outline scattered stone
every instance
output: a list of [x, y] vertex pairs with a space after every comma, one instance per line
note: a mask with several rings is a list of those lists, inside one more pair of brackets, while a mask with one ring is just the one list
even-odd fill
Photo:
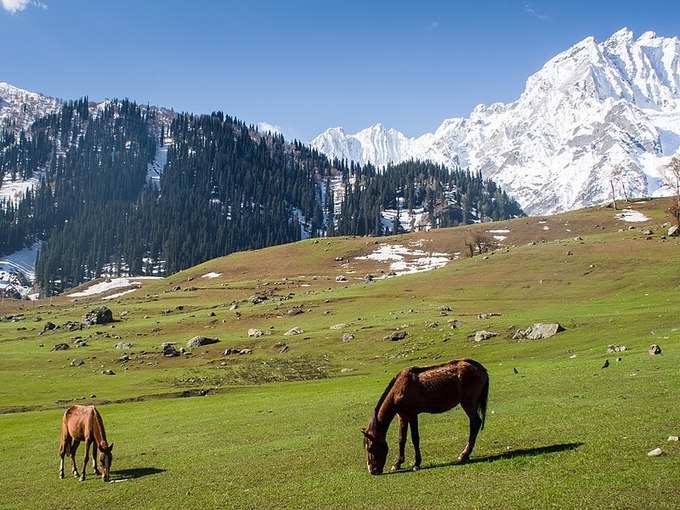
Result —
[[452, 329], [456, 329], [462, 327], [463, 324], [462, 321], [458, 320], [459, 319], [455, 319], [453, 320], [449, 320], [448, 323], [450, 328]]
[[85, 363], [83, 359], [79, 358], [75, 358], [71, 360], [70, 365], [72, 367], [78, 367], [84, 364]]
[[304, 313], [304, 311], [302, 308], [298, 307], [294, 307], [290, 309], [289, 309], [287, 313], [289, 316], [293, 316], [298, 315]]
[[655, 344], [651, 344], [648, 350], [648, 351], [650, 355], [656, 355], [661, 354], [662, 350], [659, 345]]
[[268, 298], [266, 295], [262, 294], [255, 294], [250, 297], [249, 298], [248, 300], [251, 304], [256, 305], [261, 303], [267, 300]]
[[439, 311], [442, 312], [451, 312], [453, 311], [451, 307], [446, 305], [443, 305], [439, 307]]
[[674, 435], [672, 435], [668, 437], [668, 441], [671, 442], [676, 442], [680, 441], [680, 436]]
[[197, 336], [190, 339], [187, 343], [187, 348], [194, 348], [212, 344], [219, 342], [219, 339], [202, 336]]
[[74, 344], [76, 348], [83, 348], [88, 346], [88, 344], [86, 340], [82, 339], [76, 339], [74, 342]]
[[502, 316], [501, 315], [500, 313], [496, 313], [490, 312], [492, 313], [481, 313], [477, 315], [477, 318], [480, 319], [487, 319], [498, 316]]
[[340, 275], [335, 278], [336, 283], [337, 282], [346, 282], [347, 280], [347, 279], [344, 275]]
[[347, 325], [344, 323], [340, 323], [330, 326], [330, 329], [333, 330], [339, 330], [344, 329]]
[[128, 354], [124, 354], [118, 358], [118, 362], [119, 361], [123, 363], [127, 362], [131, 359], [130, 358]]
[[213, 311], [208, 315], [211, 317], [216, 317], [216, 313]]
[[298, 335], [304, 333], [304, 330], [301, 328], [297, 327], [293, 327], [285, 333], [283, 334], [286, 336]]
[[53, 322], [49, 321], [45, 323], [42, 330], [40, 334], [42, 335], [43, 334], [56, 329], [58, 327]]
[[229, 308], [230, 311], [233, 311], [238, 309], [239, 307], [238, 303], [232, 303]]
[[263, 336], [264, 333], [259, 329], [253, 328], [252, 328], [248, 330], [248, 337], [259, 337]]
[[337, 256], [336, 258], [335, 256], [335, 261], [338, 262], [342, 261], [344, 260], [342, 256]]
[[81, 322], [86, 325], [96, 325], [107, 324], [113, 322], [113, 316], [112, 312], [108, 307], [102, 306], [103, 307], [96, 308], [88, 312], [83, 318]]
[[342, 342], [349, 342], [353, 340], [355, 338], [353, 334], [349, 333], [344, 333], [342, 336]]
[[375, 278], [372, 274], [368, 274], [364, 276], [363, 281], [367, 283], [373, 282], [375, 279]]
[[628, 348], [624, 345], [620, 345], [610, 344], [607, 348], [607, 353], [621, 352], [625, 352]]
[[603, 368], [604, 369], [609, 367], [609, 361], [607, 358], [601, 368]]
[[407, 332], [402, 330], [392, 332], [384, 337], [384, 340], [394, 341], [398, 341], [404, 339], [408, 334]]
[[497, 333], [491, 331], [481, 330], [475, 332], [474, 339], [475, 342], [481, 342], [489, 339], [493, 337], [497, 336]]
[[653, 231], [649, 229], [645, 229], [647, 230], [642, 231], [642, 235], [649, 236], [653, 235]]
[[77, 330], [82, 330], [82, 324], [71, 321], [67, 321], [63, 326], [64, 329], [69, 332]]
[[70, 349], [70, 346], [66, 343], [58, 343], [54, 345], [51, 350], [54, 351], [62, 351]]
[[537, 340], [549, 338], [562, 331], [564, 331], [564, 327], [557, 323], [536, 323], [525, 330], [517, 330], [513, 336], [513, 339], [520, 339]]
[[110, 369], [106, 369], [101, 372], [103, 376], [104, 375], [108, 375], [112, 376], [115, 375], [114, 371]]
[[161, 345], [161, 348], [163, 356], [168, 357], [175, 357], [180, 355], [180, 352], [176, 349], [174, 344], [172, 343], [166, 342]]
[[677, 225], [675, 225], [668, 228], [667, 235], [669, 237], [680, 236], [680, 227]]
[[660, 448], [655, 448], [647, 453], [647, 456], [650, 457], [657, 457], [662, 455], [663, 454], [663, 450]]
[[132, 348], [134, 344], [130, 342], [118, 342], [118, 343], [114, 345], [114, 349], [119, 350], [128, 350]]
[[569, 250], [566, 253], [567, 256], [572, 256], [574, 255], [573, 251]]
[[279, 353], [283, 354], [289, 350], [289, 346], [286, 344], [285, 344], [279, 349]]
[[353, 371], [353, 369], [351, 368], [344, 368], [339, 372], [344, 373], [349, 373]]

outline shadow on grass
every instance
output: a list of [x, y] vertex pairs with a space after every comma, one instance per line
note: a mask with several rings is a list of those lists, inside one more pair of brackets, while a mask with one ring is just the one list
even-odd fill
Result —
[[[565, 443], [543, 446], [539, 447], [511, 450], [501, 453], [479, 457], [474, 457], [463, 463], [455, 461], [444, 463], [426, 465], [420, 468], [422, 470], [447, 467], [460, 465], [498, 461], [520, 457], [529, 457], [574, 450], [585, 444], [582, 442], [574, 442], [570, 443]], [[390, 474], [406, 473], [411, 470], [401, 470]]]
[[167, 471], [164, 469], [152, 467], [141, 467], [139, 468], [134, 468], [112, 471], [111, 474], [111, 480], [130, 479], [134, 479], [141, 478], [147, 476], [158, 474]]

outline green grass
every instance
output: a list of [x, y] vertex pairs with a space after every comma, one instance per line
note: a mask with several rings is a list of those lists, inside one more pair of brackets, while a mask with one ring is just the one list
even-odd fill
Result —
[[[530, 247], [525, 242], [536, 234], [535, 219], [507, 223], [518, 238], [509, 252], [453, 262], [444, 269], [372, 283], [335, 284], [335, 275], [349, 271], [334, 260], [340, 254], [346, 259], [373, 250], [373, 239], [352, 238], [312, 241], [217, 259], [163, 281], [145, 282], [144, 289], [109, 303], [116, 316], [127, 310], [126, 318], [111, 326], [37, 335], [45, 321], [78, 320], [99, 298], [75, 301], [66, 298], [24, 307], [25, 321], [0, 323], [0, 433], [0, 471], [5, 493], [0, 508], [218, 508], [676, 508], [680, 495], [680, 444], [665, 441], [680, 432], [677, 390], [680, 385], [680, 241], [644, 238], [612, 221], [613, 211], [593, 209], [550, 218], [551, 239]], [[366, 470], [360, 433], [388, 379], [403, 366], [433, 364], [458, 357], [473, 357], [486, 365], [491, 377], [489, 415], [469, 465], [454, 464], [468, 434], [463, 411], [420, 416], [423, 470], [371, 477]], [[97, 402], [115, 447], [112, 479], [127, 479], [110, 485], [91, 477], [84, 484], [72, 478], [58, 480], [58, 433], [62, 410], [72, 402]], [[195, 334], [220, 337], [220, 344], [196, 350], [188, 357], [165, 359], [158, 354], [161, 341], [182, 343]], [[536, 321], [560, 321], [568, 330], [545, 341], [513, 341], [509, 327], [524, 327]], [[438, 249], [453, 251], [469, 228], [414, 234], [395, 241], [426, 238]], [[273, 288], [276, 295], [294, 294], [289, 300], [240, 305], [238, 318], [229, 303]], [[87, 348], [51, 353], [50, 346], [78, 335], [89, 338]], [[112, 345], [122, 340], [135, 342], [131, 362], [121, 363]], [[479, 345], [468, 337], [477, 329], [491, 329], [500, 335]], [[663, 205], [653, 201], [640, 206], [656, 222], [661, 222]], [[231, 346], [254, 348], [251, 356], [225, 357], [220, 352]], [[157, 398], [197, 389], [210, 389], [209, 396], [187, 398]], [[384, 341], [384, 334], [404, 326], [410, 334], [400, 342]], [[245, 333], [253, 326], [272, 333], [252, 340]], [[626, 344], [628, 352], [606, 354], [607, 344]], [[381, 269], [352, 262], [358, 276]], [[661, 344], [664, 354], [651, 357], [646, 351], [651, 342]], [[202, 281], [200, 276], [211, 270], [224, 273], [222, 278]], [[388, 463], [395, 457], [396, 437], [392, 427]], [[304, 335], [282, 335], [291, 326], [303, 327]], [[285, 311], [300, 304], [306, 313], [291, 317]], [[485, 320], [475, 317], [480, 312], [499, 312], [501, 316]], [[662, 457], [648, 458], [646, 453], [657, 446], [664, 450]], [[451, 319], [463, 320], [463, 327], [452, 331], [446, 323]], [[86, 359], [82, 368], [68, 366], [74, 356]], [[341, 343], [342, 331], [355, 333], [355, 341]], [[4, 303], [4, 313], [17, 313], [19, 305]], [[339, 322], [348, 324], [343, 331], [328, 329]], [[100, 375], [103, 368], [114, 369], [116, 376]], [[197, 290], [169, 291], [177, 284]], [[277, 342], [286, 342], [289, 350], [281, 354]], [[441, 317], [442, 304], [454, 310]], [[409, 442], [406, 464], [413, 458]], [[557, 229], [567, 222], [572, 232]]]

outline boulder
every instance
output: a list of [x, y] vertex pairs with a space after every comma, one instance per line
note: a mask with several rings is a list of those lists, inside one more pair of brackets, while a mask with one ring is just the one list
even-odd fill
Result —
[[536, 323], [524, 330], [518, 330], [513, 337], [515, 339], [520, 339], [537, 340], [549, 338], [562, 331], [565, 329], [558, 323]]
[[261, 303], [267, 300], [268, 298], [266, 295], [262, 294], [255, 294], [250, 297], [249, 298], [248, 300], [251, 304], [256, 305]]
[[70, 346], [66, 343], [58, 343], [53, 346], [51, 350], [54, 351], [61, 351], [70, 349]]
[[107, 324], [113, 322], [113, 316], [112, 312], [108, 307], [102, 306], [89, 311], [83, 318], [81, 322], [86, 325], [98, 325]]
[[75, 358], [71, 360], [70, 365], [70, 366], [74, 367], [78, 367], [84, 364], [85, 363], [83, 359], [79, 358]]
[[662, 351], [659, 345], [655, 344], [651, 344], [648, 350], [648, 351], [650, 355], [656, 355], [661, 354]]
[[104, 375], [115, 375], [114, 371], [110, 369], [106, 369], [101, 372], [103, 376]]
[[330, 329], [333, 330], [339, 330], [344, 329], [347, 325], [344, 323], [340, 323], [330, 326]]
[[402, 330], [392, 332], [384, 337], [384, 340], [394, 341], [398, 341], [404, 339], [408, 334], [407, 332]]
[[628, 348], [624, 345], [617, 345], [609, 344], [607, 348], [607, 353], [621, 352], [625, 352]]
[[297, 327], [293, 327], [285, 333], [284, 334], [285, 336], [298, 335], [304, 333], [304, 330], [301, 328]]
[[462, 321], [455, 319], [453, 320], [449, 320], [448, 322], [449, 326], [451, 329], [455, 329], [459, 328], [463, 325]]
[[335, 278], [336, 283], [337, 282], [346, 282], [347, 280], [347, 279], [344, 275], [340, 275]]
[[114, 345], [114, 349], [121, 350], [128, 350], [132, 348], [134, 344], [130, 342], [118, 342], [118, 343]]
[[304, 313], [303, 309], [299, 307], [295, 307], [290, 309], [289, 309], [287, 313], [289, 316], [293, 316], [298, 315]]
[[253, 328], [252, 328], [248, 330], [248, 337], [255, 337], [255, 338], [263, 336], [264, 333], [259, 329]]
[[677, 225], [673, 225], [675, 226], [672, 226], [668, 229], [667, 234], [668, 237], [680, 236], [680, 227]]
[[173, 343], [166, 342], [161, 345], [161, 349], [162, 353], [165, 357], [175, 357], [180, 355], [180, 352], [178, 351]]
[[480, 319], [487, 319], [502, 315], [499, 313], [490, 312], [488, 313], [481, 313], [477, 315], [477, 318]]
[[83, 348], [88, 346], [88, 344], [86, 340], [82, 339], [76, 339], [74, 342], [74, 344], [76, 348]]
[[342, 336], [342, 342], [349, 342], [353, 340], [355, 338], [353, 334], [349, 333], [344, 333]]
[[45, 323], [42, 330], [40, 334], [43, 334], [56, 329], [58, 327], [52, 322], [49, 321]]
[[475, 332], [474, 339], [475, 342], [481, 342], [497, 336], [497, 333], [491, 331], [481, 330]]
[[203, 336], [197, 336], [190, 339], [187, 343], [187, 348], [195, 348], [216, 343], [218, 343], [220, 339], [216, 339]]

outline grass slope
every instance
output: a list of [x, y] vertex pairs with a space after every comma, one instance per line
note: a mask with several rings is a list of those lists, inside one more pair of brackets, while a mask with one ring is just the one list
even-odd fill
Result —
[[[112, 325], [37, 335], [47, 319], [60, 325], [102, 302], [100, 295], [74, 301], [66, 296], [31, 305], [5, 301], [0, 307], [2, 315], [24, 313], [24, 321], [0, 321], [0, 465], [5, 493], [2, 508], [67, 508], [114, 505], [125, 508], [445, 508], [676, 508], [680, 495], [680, 444], [666, 442], [667, 436], [680, 434], [677, 389], [680, 385], [680, 240], [661, 238], [665, 201], [633, 204], [651, 219], [631, 230], [609, 209], [591, 209], [545, 218], [531, 218], [382, 239], [344, 238], [304, 242], [223, 257], [163, 280], [145, 281], [142, 289], [108, 302], [118, 320]], [[420, 419], [424, 470], [372, 477], [366, 473], [360, 433], [388, 379], [403, 366], [431, 364], [459, 357], [472, 357], [487, 365], [491, 378], [489, 415], [470, 464], [457, 466], [454, 461], [466, 440], [467, 422], [461, 410]], [[69, 404], [96, 401], [115, 445], [112, 483], [57, 478], [57, 441], [61, 413]], [[429, 251], [459, 252], [469, 230], [510, 229], [503, 248], [488, 256], [453, 261], [443, 269], [364, 284], [361, 277], [390, 269], [380, 262], [354, 260], [384, 243], [424, 246]], [[540, 321], [560, 321], [568, 330], [545, 341], [514, 341], [510, 329]], [[219, 344], [193, 350], [189, 356], [165, 359], [158, 348], [164, 340], [182, 344], [196, 334], [220, 337]], [[83, 336], [89, 347], [52, 353], [51, 345]], [[468, 336], [481, 328], [499, 333], [498, 337], [477, 344]], [[114, 343], [133, 341], [129, 362], [121, 362]], [[252, 355], [223, 356], [226, 347], [253, 348]], [[382, 339], [398, 327], [409, 335], [397, 343]], [[269, 300], [254, 306], [246, 299], [256, 292], [269, 293]], [[626, 353], [606, 354], [606, 346], [625, 343]], [[651, 343], [661, 344], [663, 355], [651, 357], [646, 350]], [[293, 325], [305, 329], [302, 335], [283, 336]], [[247, 329], [260, 328], [266, 335], [249, 339]], [[649, 459], [646, 452], [660, 446], [665, 454]], [[502, 314], [488, 319], [476, 318], [483, 311]], [[449, 329], [450, 319], [462, 320], [462, 328]], [[81, 367], [69, 366], [75, 356], [86, 361]], [[291, 317], [287, 310], [300, 306], [305, 312]], [[356, 339], [342, 343], [342, 333], [351, 332]], [[182, 394], [208, 393], [204, 397], [176, 398]], [[397, 443], [392, 427], [390, 461]], [[211, 271], [222, 275], [212, 280], [201, 276]], [[338, 274], [346, 274], [349, 282], [335, 282]], [[116, 376], [101, 375], [102, 369], [113, 369]]]

